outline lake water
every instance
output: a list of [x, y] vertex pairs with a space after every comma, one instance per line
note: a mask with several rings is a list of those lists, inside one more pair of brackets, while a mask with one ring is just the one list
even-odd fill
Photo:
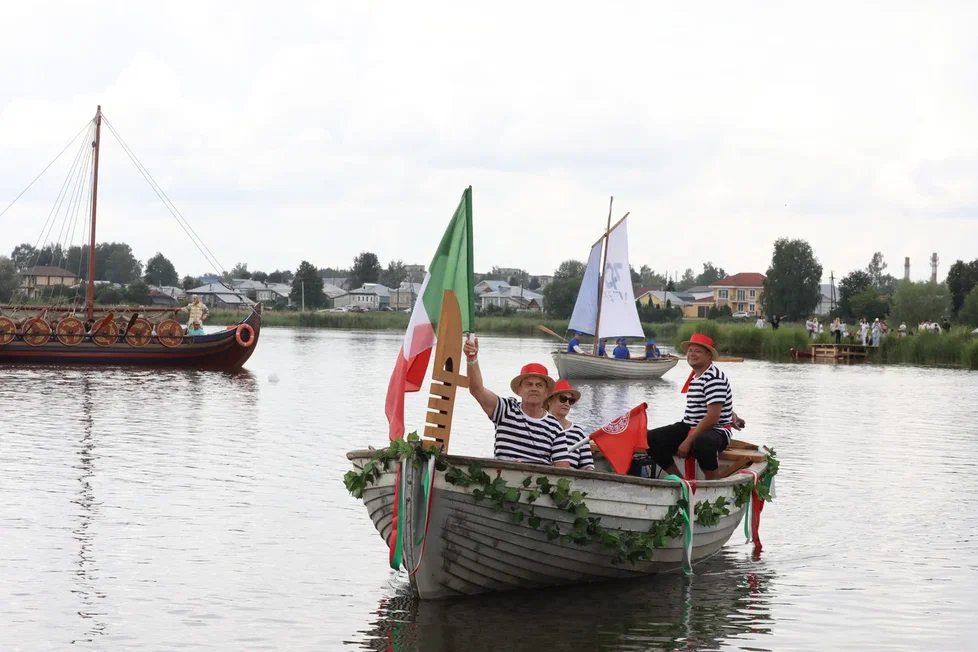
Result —
[[[406, 581], [387, 567], [387, 550], [361, 506], [342, 486], [346, 450], [385, 443], [384, 393], [400, 341], [400, 334], [266, 329], [245, 373], [0, 367], [0, 650], [245, 650], [650, 650], [654, 649], [741, 650], [973, 650], [978, 628], [973, 606], [978, 598], [978, 373], [958, 370], [749, 362], [723, 365], [733, 382], [737, 412], [749, 422], [742, 438], [776, 447], [782, 463], [775, 502], [764, 509], [761, 528], [764, 551], [755, 559], [739, 533], [691, 579], [672, 575], [618, 583], [420, 603], [405, 594]], [[584, 396], [570, 417], [594, 428], [639, 402], [648, 401], [650, 425], [678, 420], [685, 400], [679, 390], [689, 370], [682, 362], [658, 383], [579, 383]], [[521, 364], [536, 360], [552, 366], [546, 340], [485, 337], [481, 357], [487, 385], [503, 393]], [[452, 453], [491, 455], [492, 425], [465, 392], [459, 394]], [[423, 420], [424, 396], [411, 395], [407, 410], [409, 424]]]

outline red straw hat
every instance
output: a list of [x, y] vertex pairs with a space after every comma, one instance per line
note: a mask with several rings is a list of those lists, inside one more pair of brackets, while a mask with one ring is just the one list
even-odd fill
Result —
[[562, 379], [557, 381], [548, 398], [548, 400], [561, 393], [565, 393], [570, 394], [572, 398], [576, 401], [580, 400], [581, 394], [579, 391], [573, 389], [568, 381]]
[[689, 344], [696, 344], [704, 347], [708, 349], [712, 355], [713, 359], [719, 357], [712, 339], [705, 335], [700, 333], [694, 333], [689, 340], [681, 343], [680, 348], [686, 354]]
[[530, 363], [523, 366], [520, 373], [511, 382], [511, 389], [513, 393], [518, 394], [518, 389], [521, 382], [526, 378], [532, 376], [536, 376], [544, 379], [547, 385], [548, 394], [553, 392], [554, 388], [554, 380], [550, 377], [547, 369], [544, 365], [537, 363]]

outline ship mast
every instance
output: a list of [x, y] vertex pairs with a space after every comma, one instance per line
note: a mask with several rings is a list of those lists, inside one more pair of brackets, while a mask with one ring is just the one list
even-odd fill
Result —
[[95, 249], [96, 237], [96, 214], [98, 179], [99, 150], [100, 144], [101, 108], [98, 104], [95, 120], [96, 124], [95, 140], [93, 144], [94, 150], [94, 165], [92, 199], [92, 206], [89, 251], [88, 282], [86, 303], [87, 319], [92, 320], [94, 316]]

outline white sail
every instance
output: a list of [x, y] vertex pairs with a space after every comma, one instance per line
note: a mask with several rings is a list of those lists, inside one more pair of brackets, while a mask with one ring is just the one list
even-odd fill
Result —
[[568, 328], [590, 335], [594, 335], [597, 318], [598, 306], [598, 291], [602, 249], [604, 240], [602, 239], [592, 247], [579, 292]]
[[632, 285], [628, 255], [627, 220], [623, 220], [609, 235], [600, 309], [599, 338], [614, 338], [619, 336], [645, 338], [639, 318]]

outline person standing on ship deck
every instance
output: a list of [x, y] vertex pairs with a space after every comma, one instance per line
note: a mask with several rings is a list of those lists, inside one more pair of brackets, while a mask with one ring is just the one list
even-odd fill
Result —
[[463, 349], [468, 367], [469, 391], [495, 425], [494, 458], [503, 460], [548, 465], [564, 468], [570, 468], [570, 457], [563, 428], [558, 420], [544, 409], [544, 402], [553, 392], [555, 384], [546, 367], [534, 362], [523, 366], [520, 373], [511, 382], [511, 390], [521, 398], [501, 398], [484, 386], [478, 359], [479, 341], [474, 337], [465, 341]]
[[189, 317], [187, 331], [187, 335], [205, 335], [202, 325], [207, 316], [208, 311], [207, 306], [201, 303], [199, 295], [194, 295], [191, 303], [180, 310], [189, 312]]

